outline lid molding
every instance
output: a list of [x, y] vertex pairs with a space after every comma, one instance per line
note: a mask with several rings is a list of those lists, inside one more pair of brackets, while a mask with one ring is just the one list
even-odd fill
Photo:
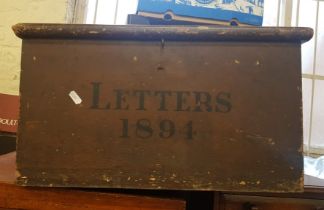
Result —
[[311, 28], [301, 27], [229, 27], [207, 26], [151, 26], [127, 25], [123, 26], [117, 25], [98, 25], [76, 24], [48, 24], [26, 23], [21, 23], [13, 26], [12, 28], [18, 38], [27, 39], [76, 39], [99, 40], [113, 40], [158, 41], [162, 40], [169, 41], [227, 41], [250, 42], [293, 42], [302, 43], [311, 39], [313, 35], [313, 31]]

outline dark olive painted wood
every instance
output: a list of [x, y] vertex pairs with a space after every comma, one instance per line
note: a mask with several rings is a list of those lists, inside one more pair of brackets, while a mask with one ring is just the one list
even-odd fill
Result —
[[[310, 38], [311, 34], [309, 29], [266, 29], [232, 28], [226, 29], [190, 27], [123, 27], [64, 25], [28, 25], [15, 26], [16, 33], [24, 38], [22, 51], [21, 96], [20, 122], [18, 135], [17, 164], [19, 173], [18, 184], [22, 185], [148, 189], [290, 192], [303, 190], [301, 66], [300, 43]], [[69, 95], [74, 90], [82, 100], [80, 104], [74, 103]], [[104, 32], [100, 38], [96, 34], [100, 28]], [[185, 41], [192, 38], [195, 42]], [[62, 28], [62, 33], [57, 32]]]

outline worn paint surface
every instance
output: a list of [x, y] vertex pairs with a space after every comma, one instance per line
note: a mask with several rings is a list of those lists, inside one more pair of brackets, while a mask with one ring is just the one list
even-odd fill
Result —
[[[302, 130], [300, 53], [300, 42], [276, 42], [274, 37], [252, 42], [244, 30], [219, 31], [212, 29], [217, 34], [225, 33], [236, 34], [229, 40], [199, 41], [199, 37], [191, 42], [181, 39], [188, 36], [185, 32], [177, 36], [167, 33], [165, 40], [160, 30], [161, 39], [146, 41], [126, 40], [126, 35], [121, 38], [94, 40], [89, 35], [83, 36], [86, 40], [71, 39], [66, 36], [60, 40], [47, 37], [44, 33], [41, 39], [24, 39], [23, 46], [21, 92], [21, 117], [18, 136], [17, 162], [20, 175], [17, 182], [22, 185], [156, 189], [174, 189], [240, 191], [265, 191], [278, 192], [301, 191], [303, 187]], [[95, 28], [88, 27], [88, 32], [93, 32]]]

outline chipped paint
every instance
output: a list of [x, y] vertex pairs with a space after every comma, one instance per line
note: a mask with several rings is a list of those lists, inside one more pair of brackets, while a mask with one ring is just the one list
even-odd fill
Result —
[[110, 182], [112, 180], [111, 177], [110, 177], [105, 174], [103, 175], [102, 176], [102, 180], [108, 182]]
[[244, 181], [242, 181], [238, 184], [242, 185], [246, 185], [246, 182]]
[[246, 134], [245, 137], [249, 139], [264, 141], [268, 143], [269, 145], [274, 146], [275, 144], [274, 140], [270, 137], [265, 137], [258, 134]]

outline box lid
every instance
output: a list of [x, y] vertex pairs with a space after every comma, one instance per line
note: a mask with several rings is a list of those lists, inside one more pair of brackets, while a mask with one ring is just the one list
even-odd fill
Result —
[[112, 40], [127, 40], [150, 41], [159, 41], [163, 40], [168, 41], [229, 41], [252, 42], [295, 42], [300, 43], [305, 42], [311, 39], [313, 35], [313, 31], [311, 28], [301, 27], [228, 27], [206, 26], [137, 26], [103, 25], [71, 24], [39, 24], [24, 23], [20, 24], [17, 24], [12, 27], [16, 35], [23, 39], [79, 39]]

